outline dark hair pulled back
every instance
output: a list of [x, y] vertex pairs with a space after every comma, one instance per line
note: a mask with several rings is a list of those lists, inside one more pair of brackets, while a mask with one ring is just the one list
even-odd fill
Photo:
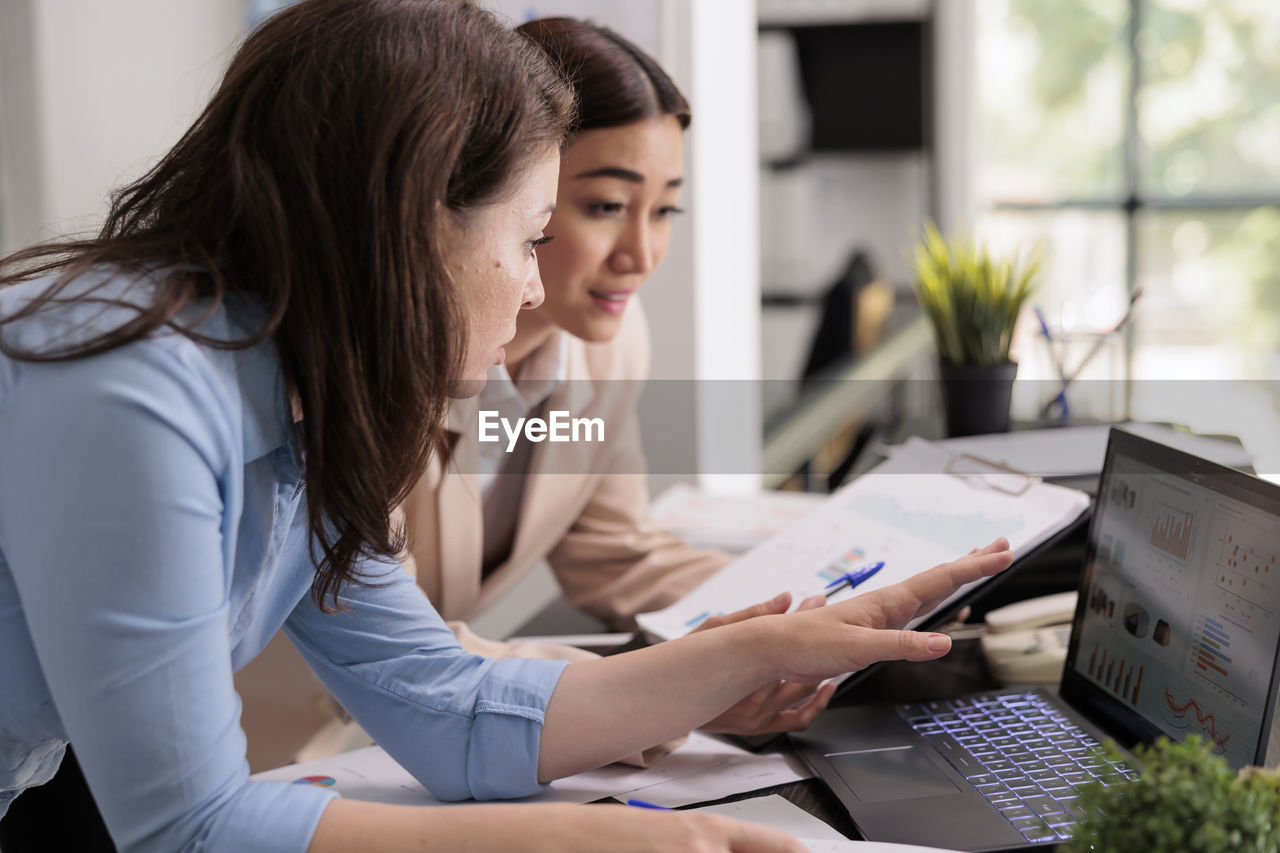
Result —
[[632, 42], [610, 29], [591, 22], [568, 17], [549, 17], [530, 21], [517, 28], [518, 32], [538, 47], [562, 76], [571, 83], [577, 94], [577, 117], [570, 132], [621, 126], [645, 119], [671, 115], [677, 119], [682, 129], [687, 129], [691, 121], [691, 110], [684, 96], [657, 62]]

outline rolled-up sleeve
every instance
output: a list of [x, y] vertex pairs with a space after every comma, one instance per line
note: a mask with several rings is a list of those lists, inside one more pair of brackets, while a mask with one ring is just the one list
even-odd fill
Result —
[[61, 723], [77, 752], [89, 785], [117, 846], [123, 851], [305, 851], [332, 793], [315, 787], [250, 782], [233, 680], [228, 633], [229, 564], [237, 486], [239, 409], [201, 365], [193, 345], [172, 354], [149, 342], [62, 365], [24, 365], [24, 382], [0, 413], [0, 442], [6, 449], [0, 479], [0, 537], [22, 604], [22, 614]]
[[445, 800], [517, 798], [534, 794], [544, 787], [537, 782], [538, 750], [546, 706], [568, 662], [532, 659], [491, 659], [465, 652], [416, 584], [399, 568], [370, 564], [367, 571], [376, 574], [375, 585], [348, 587], [339, 601], [343, 612], [323, 613], [308, 597], [297, 606], [285, 624], [286, 632], [328, 688], [376, 741], [435, 796]]

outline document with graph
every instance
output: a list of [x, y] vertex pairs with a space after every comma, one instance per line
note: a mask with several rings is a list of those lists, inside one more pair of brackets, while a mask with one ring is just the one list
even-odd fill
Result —
[[[986, 467], [976, 457], [952, 455], [921, 439], [911, 439], [888, 460], [831, 495], [828, 500], [776, 535], [740, 557], [667, 609], [638, 616], [640, 627], [654, 638], [667, 639], [688, 633], [708, 618], [767, 600], [784, 591], [791, 591], [795, 600], [820, 592], [845, 574], [873, 562], [884, 562], [884, 568], [856, 589], [834, 593], [832, 602], [898, 582], [927, 568], [956, 558], [1003, 535], [1017, 554], [1027, 552], [1079, 518], [1089, 507], [1089, 497], [1083, 492], [1043, 483], [997, 466]], [[956, 593], [942, 607], [969, 592], [973, 585]]]

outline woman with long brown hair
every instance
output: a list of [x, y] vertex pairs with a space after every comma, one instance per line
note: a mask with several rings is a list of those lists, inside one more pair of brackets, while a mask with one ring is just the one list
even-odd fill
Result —
[[[489, 659], [465, 652], [395, 559], [403, 544], [389, 519], [436, 445], [447, 394], [476, 390], [514, 332], [515, 314], [543, 298], [534, 253], [554, 204], [559, 145], [569, 116], [569, 94], [538, 57], [484, 12], [456, 0], [308, 0], [265, 23], [239, 49], [209, 107], [152, 171], [117, 195], [99, 238], [34, 247], [0, 262], [0, 736], [0, 816], [22, 792], [51, 778], [70, 743], [115, 844], [128, 851], [219, 850], [610, 849], [800, 850], [780, 833], [719, 818], [593, 807], [486, 805], [463, 809], [408, 808], [342, 800], [321, 787], [249, 782], [232, 675], [282, 626], [332, 692], [403, 766], [442, 799], [528, 796], [543, 783], [611, 760], [705, 722], [762, 685], [779, 679], [811, 681], [887, 658], [929, 659], [946, 652], [946, 637], [888, 630], [965, 582], [1009, 564], [1001, 545], [863, 598], [820, 610], [745, 622], [624, 656], [580, 663]], [[41, 850], [41, 837], [17, 840]]]

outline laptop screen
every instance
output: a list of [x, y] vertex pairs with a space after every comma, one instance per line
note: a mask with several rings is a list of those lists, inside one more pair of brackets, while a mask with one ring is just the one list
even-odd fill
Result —
[[1275, 699], [1277, 650], [1280, 645], [1280, 487], [1113, 429], [1089, 535], [1085, 572], [1064, 674], [1062, 695], [1130, 744], [1162, 733], [1180, 741], [1192, 733], [1206, 737], [1233, 768], [1260, 761]]

